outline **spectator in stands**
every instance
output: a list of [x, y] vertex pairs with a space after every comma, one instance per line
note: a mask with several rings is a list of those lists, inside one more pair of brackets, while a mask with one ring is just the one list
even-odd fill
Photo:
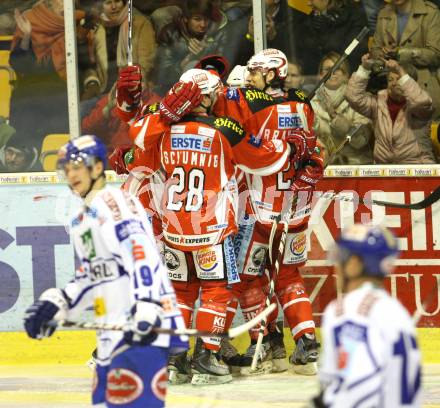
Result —
[[133, 0], [133, 6], [145, 15], [149, 16], [156, 10], [160, 8], [171, 6], [179, 6], [182, 2], [182, 0]]
[[286, 91], [291, 88], [301, 89], [304, 83], [304, 77], [302, 73], [302, 66], [297, 62], [293, 60], [288, 60], [288, 69], [284, 84], [284, 90]]
[[[266, 28], [267, 48], [274, 48], [282, 51], [289, 56], [295, 54], [295, 45], [292, 28], [293, 18], [292, 14], [294, 13], [292, 8], [288, 6], [287, 1], [281, 2], [281, 0], [265, 0], [266, 22]], [[247, 41], [241, 46], [242, 50], [242, 60], [235, 62], [245, 65], [250, 58], [254, 55], [254, 21], [251, 11], [248, 19], [247, 30], [245, 37]]]
[[368, 26], [369, 28], [371, 33], [374, 33], [376, 29], [377, 19], [380, 10], [384, 5], [384, 0], [361, 0], [361, 2], [366, 14], [368, 22]]
[[[315, 123], [317, 136], [326, 151], [326, 155], [329, 159], [328, 164], [345, 165], [361, 165], [374, 163], [370, 142], [372, 135], [371, 121], [351, 108], [345, 97], [345, 92], [350, 73], [349, 63], [345, 61], [341, 65], [319, 90], [311, 102], [315, 115]], [[318, 75], [320, 79], [328, 73], [340, 57], [339, 53], [330, 52], [320, 62]], [[346, 136], [350, 130], [361, 125], [350, 141], [340, 151], [338, 147], [343, 146]]]
[[[100, 99], [92, 110], [82, 121], [82, 134], [92, 134], [98, 136], [105, 144], [111, 150], [118, 146], [132, 143], [128, 136], [128, 131], [129, 127], [126, 122], [120, 120], [116, 113], [116, 100], [115, 96], [116, 86], [111, 91]], [[151, 88], [144, 88], [142, 99], [144, 104], [150, 104], [160, 101], [159, 97], [151, 92]]]
[[225, 47], [222, 55], [229, 61], [232, 67], [238, 64], [246, 65], [247, 61], [253, 54], [253, 42], [248, 40], [246, 36], [248, 29], [248, 21], [252, 13], [252, 0], [235, 0], [231, 1], [221, 1], [221, 10], [225, 13], [228, 22], [225, 28], [225, 43], [234, 45]]
[[[296, 56], [302, 61], [305, 75], [314, 75], [318, 70], [320, 61], [325, 55], [331, 51], [342, 53], [354, 38], [359, 34], [363, 27], [368, 25], [365, 12], [360, 4], [349, 0], [310, 0], [312, 11], [309, 15], [303, 14], [303, 17], [297, 21], [294, 27], [297, 40], [296, 45]], [[349, 56], [349, 60], [351, 71], [356, 69], [362, 55], [367, 52], [367, 48], [368, 38], [365, 37], [362, 41]]]
[[379, 13], [371, 50], [372, 59], [387, 58], [392, 58], [404, 63], [410, 63], [417, 68], [418, 84], [432, 96], [435, 110], [434, 118], [440, 118], [440, 10], [432, 3], [425, 0], [391, 0]]
[[[306, 79], [303, 73], [303, 69], [301, 64], [297, 61], [290, 59], [288, 62], [288, 69], [286, 78], [284, 84], [284, 90], [286, 91], [289, 89], [294, 88], [304, 90], [305, 94], [309, 93], [313, 86], [313, 85], [309, 83], [305, 83]], [[312, 77], [315, 78], [315, 76]]]
[[434, 109], [432, 99], [427, 92], [417, 84], [417, 70], [412, 65], [391, 60], [386, 61], [385, 66], [388, 71], [388, 84], [387, 89], [381, 90], [375, 96], [365, 91], [374, 62], [367, 53], [362, 58], [362, 64], [349, 80], [345, 95], [352, 108], [372, 120], [375, 140], [374, 149], [374, 161], [378, 164], [424, 164], [435, 163], [430, 133], [431, 121]]
[[212, 0], [188, 0], [186, 7], [184, 7], [182, 16], [176, 21], [161, 31], [160, 46], [158, 50], [157, 73], [155, 83], [160, 94], [165, 93], [179, 78], [182, 72], [194, 67], [201, 57], [212, 54], [218, 54], [223, 55], [225, 43], [225, 32], [223, 28], [227, 23], [226, 15], [217, 7], [212, 4]]
[[[63, 6], [63, 0], [46, 0], [37, 2], [34, 7], [22, 13], [16, 10], [15, 17], [17, 26], [12, 43], [9, 64], [14, 69], [17, 78], [14, 84], [11, 100], [10, 122], [16, 129], [18, 138], [30, 137], [30, 146], [40, 146], [45, 135], [51, 133], [68, 133], [68, 114], [66, 76], [65, 41]], [[85, 12], [77, 11], [77, 23], [85, 22]], [[91, 49], [86, 42], [85, 47]]]
[[[97, 73], [96, 79], [99, 79], [101, 93], [106, 93], [111, 90], [118, 77], [118, 68], [127, 65], [128, 35], [128, 7], [127, 0], [102, 0], [102, 6], [101, 23], [95, 35], [96, 53], [97, 60], [101, 62], [97, 66], [102, 68]], [[133, 62], [140, 65], [142, 72], [142, 77], [145, 85], [149, 86], [152, 71], [156, 54], [157, 45], [155, 39], [155, 33], [151, 21], [134, 8], [133, 11], [133, 36], [132, 40], [133, 54]]]
[[[150, 16], [154, 26], [156, 33], [156, 38], [161, 38], [163, 34], [162, 35], [162, 30], [166, 28], [175, 21], [176, 21], [182, 17], [182, 5], [177, 0], [174, 4], [163, 5], [157, 8], [152, 12]], [[169, 3], [168, 1], [164, 3]]]
[[17, 139], [15, 129], [6, 122], [5, 118], [0, 117], [0, 172], [10, 172], [10, 173], [26, 171], [41, 171], [41, 166], [38, 160], [38, 150], [34, 147], [25, 146], [28, 144], [27, 143], [23, 144], [22, 141]]

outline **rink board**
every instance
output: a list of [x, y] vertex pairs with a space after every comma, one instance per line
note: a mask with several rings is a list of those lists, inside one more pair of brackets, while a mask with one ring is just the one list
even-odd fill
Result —
[[[1, 366], [18, 365], [54, 365], [58, 364], [71, 365], [84, 364], [90, 358], [92, 350], [95, 348], [95, 336], [94, 332], [86, 331], [58, 331], [50, 338], [39, 341], [31, 340], [22, 332], [6, 332], [0, 333], [0, 348], [1, 352], [0, 361], [0, 373], [1, 371]], [[426, 364], [440, 364], [440, 328], [418, 328], [418, 338], [422, 352], [423, 362]], [[233, 340], [233, 344], [237, 347], [239, 351], [244, 352], [249, 344], [249, 339], [247, 335], [243, 335]], [[285, 340], [286, 348], [290, 354], [294, 347], [293, 342], [288, 330], [289, 329], [285, 329]]]
[[[2, 279], [0, 287], [0, 333], [1, 360], [16, 364], [29, 358], [36, 360], [47, 357], [56, 362], [59, 356], [68, 356], [75, 363], [88, 357], [93, 343], [93, 335], [81, 333], [56, 334], [54, 351], [43, 342], [27, 342], [22, 334], [14, 334], [22, 329], [22, 319], [24, 311], [47, 287], [62, 286], [71, 279], [75, 265], [73, 250], [69, 234], [69, 220], [80, 204], [74, 199], [66, 185], [59, 182], [55, 173], [31, 173], [27, 174], [0, 174], [0, 212], [2, 216], [0, 227], [0, 272]], [[355, 222], [380, 222], [391, 227], [398, 237], [402, 252], [396, 271], [385, 281], [392, 295], [398, 298], [412, 314], [417, 310], [422, 316], [419, 322], [421, 345], [425, 352], [425, 361], [435, 362], [435, 351], [440, 349], [434, 340], [440, 337], [437, 331], [440, 327], [440, 255], [440, 202], [425, 210], [412, 211], [374, 206], [370, 208], [360, 205], [324, 200], [316, 200], [310, 223], [310, 240], [307, 249], [309, 261], [302, 271], [312, 302], [315, 320], [319, 325], [322, 312], [329, 301], [335, 297], [335, 281], [332, 268], [326, 259], [327, 254], [341, 228]], [[331, 168], [326, 169], [327, 177], [318, 184], [318, 192], [341, 191], [354, 199], [358, 193], [362, 198], [372, 198], [381, 200], [407, 203], [420, 201], [440, 184], [440, 166], [405, 166], [373, 167], [358, 167]], [[123, 179], [108, 173], [109, 182], [119, 185]], [[66, 339], [67, 345], [62, 345], [58, 337]]]

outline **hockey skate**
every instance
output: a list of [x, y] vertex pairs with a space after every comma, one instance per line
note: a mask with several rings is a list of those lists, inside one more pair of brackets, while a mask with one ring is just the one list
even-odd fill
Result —
[[174, 355], [170, 355], [167, 368], [168, 372], [168, 383], [172, 385], [184, 384], [190, 382], [191, 378], [191, 367], [190, 362], [188, 358], [187, 351]]
[[238, 353], [237, 349], [233, 346], [227, 338], [223, 338], [221, 342], [221, 346], [219, 354], [224, 363], [229, 367], [232, 375], [239, 375], [240, 373], [242, 355]]
[[273, 365], [272, 360], [272, 354], [271, 350], [270, 343], [267, 338], [263, 340], [261, 349], [258, 357], [256, 369], [254, 371], [251, 367], [253, 358], [256, 348], [256, 341], [251, 343], [246, 352], [242, 357], [241, 362], [241, 367], [240, 371], [241, 375], [246, 376], [258, 375], [270, 373], [272, 370]]
[[228, 383], [232, 381], [232, 376], [228, 366], [224, 364], [219, 355], [213, 351], [205, 348], [202, 339], [198, 338], [194, 352], [191, 365], [193, 375], [191, 382], [194, 385], [211, 385]]
[[300, 337], [296, 343], [296, 347], [293, 353], [290, 358], [290, 363], [293, 364], [293, 369], [295, 373], [303, 375], [315, 375], [317, 371], [318, 350], [320, 345], [316, 340], [315, 334], [306, 333]]
[[283, 323], [282, 321], [277, 323], [278, 328], [273, 331], [269, 333], [269, 337], [270, 345], [272, 353], [272, 364], [273, 362], [272, 372], [283, 372], [288, 370], [289, 366], [287, 359], [286, 349], [284, 343]]

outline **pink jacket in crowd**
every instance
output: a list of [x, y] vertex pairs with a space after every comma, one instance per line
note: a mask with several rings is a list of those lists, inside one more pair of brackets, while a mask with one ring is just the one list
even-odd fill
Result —
[[369, 72], [361, 66], [350, 78], [345, 95], [353, 109], [372, 120], [375, 140], [373, 153], [375, 164], [424, 164], [435, 163], [432, 143], [430, 137], [431, 119], [434, 110], [431, 97], [407, 74], [399, 78], [399, 83], [403, 90], [407, 103], [399, 112], [393, 124], [390, 116], [387, 103], [388, 93], [386, 89], [379, 91], [376, 96], [366, 91], [369, 76]]

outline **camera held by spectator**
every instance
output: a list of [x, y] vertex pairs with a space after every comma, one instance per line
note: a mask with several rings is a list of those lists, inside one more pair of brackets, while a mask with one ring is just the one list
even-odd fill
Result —
[[371, 75], [375, 60], [367, 53], [362, 58], [362, 64], [349, 80], [345, 93], [346, 98], [353, 109], [372, 120], [375, 140], [373, 157], [376, 164], [430, 164], [435, 163], [432, 144], [430, 137], [431, 120], [434, 112], [433, 101], [429, 94], [417, 83], [418, 72], [414, 65], [390, 59], [386, 60], [385, 65], [387, 84], [386, 89], [379, 90], [376, 95], [366, 92], [367, 85]]

